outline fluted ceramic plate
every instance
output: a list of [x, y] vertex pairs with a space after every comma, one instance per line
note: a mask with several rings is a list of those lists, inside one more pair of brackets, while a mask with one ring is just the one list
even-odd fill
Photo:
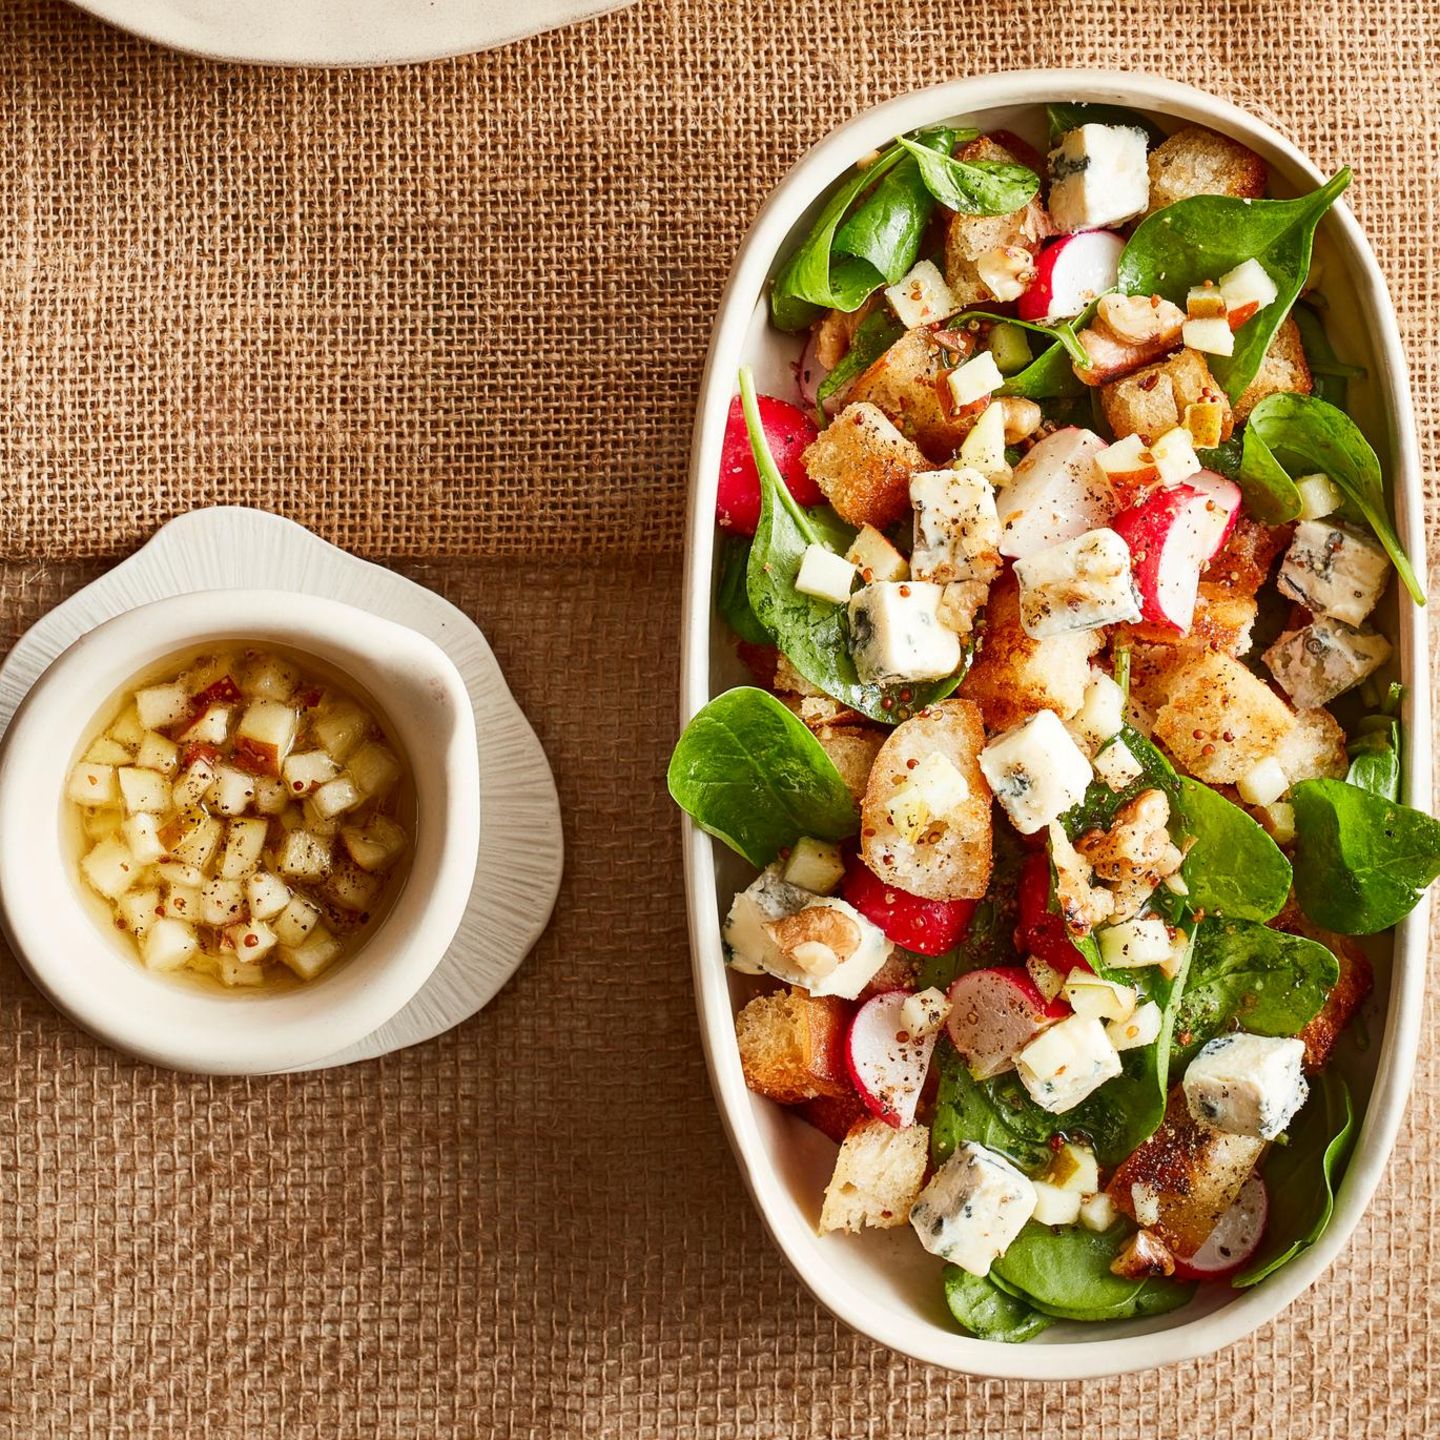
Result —
[[419, 62], [482, 50], [622, 8], [632, 0], [300, 0], [146, 0], [72, 0], [80, 8], [117, 27], [174, 49], [216, 60], [303, 66], [353, 66]]
[[262, 588], [288, 590], [332, 598], [411, 628], [445, 649], [464, 679], [476, 715], [481, 780], [482, 814], [480, 852], [469, 906], [448, 952], [420, 992], [393, 1019], [354, 1046], [302, 1069], [326, 1068], [377, 1057], [436, 1037], [478, 1013], [514, 973], [548, 924], [563, 871], [563, 841], [557, 793], [544, 751], [515, 700], [481, 631], [462, 611], [424, 587], [330, 545], [296, 523], [254, 508], [219, 507], [195, 511], [164, 525], [140, 551], [42, 617], [19, 641], [0, 670], [0, 736], [31, 686], [59, 654], [96, 625], [146, 602], [201, 590]]

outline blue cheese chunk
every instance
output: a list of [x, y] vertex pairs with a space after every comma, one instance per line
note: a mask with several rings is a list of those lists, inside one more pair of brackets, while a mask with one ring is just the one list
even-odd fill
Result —
[[1028, 720], [990, 742], [981, 752], [978, 763], [995, 796], [1018, 831], [1028, 835], [1043, 829], [1082, 799], [1093, 777], [1092, 766], [1053, 710], [1040, 710]]
[[1033, 1183], [1004, 1157], [972, 1141], [959, 1146], [923, 1189], [911, 1210], [910, 1221], [924, 1249], [977, 1276], [986, 1276], [993, 1261], [1003, 1255], [1036, 1210], [1037, 1196]]
[[1298, 710], [1320, 709], [1379, 669], [1391, 655], [1391, 645], [1385, 637], [1371, 630], [1352, 627], [1337, 619], [1322, 616], [1301, 630], [1284, 632], [1264, 653], [1265, 663]]
[[1281, 592], [1319, 615], [1337, 619], [1358, 627], [1375, 607], [1389, 580], [1390, 562], [1382, 546], [1370, 536], [1349, 525], [1326, 519], [1305, 519], [1298, 523], [1276, 579]]
[[990, 582], [998, 575], [1001, 565], [999, 550], [1000, 528], [993, 485], [977, 469], [965, 468], [918, 472], [910, 478], [910, 495], [914, 513], [914, 545], [910, 561], [911, 573], [919, 580], [945, 584], [958, 581]]
[[1124, 539], [1111, 528], [1099, 528], [1049, 547], [1016, 562], [1014, 569], [1020, 592], [1019, 602], [1023, 629], [1035, 639], [1097, 629], [1112, 624], [1137, 622], [1141, 617], [1141, 600], [1132, 575], [1130, 548]]
[[1148, 139], [1144, 131], [1136, 127], [1086, 124], [1065, 133], [1049, 155], [1050, 175], [1049, 212], [1058, 230], [1066, 232], [1117, 225], [1145, 212], [1149, 202]]
[[1188, 1066], [1182, 1083], [1190, 1116], [1198, 1123], [1229, 1134], [1265, 1140], [1274, 1140], [1285, 1130], [1308, 1096], [1308, 1086], [1302, 1072], [1305, 1046], [1301, 1039], [1273, 1037], [1234, 1032], [1209, 1041]]
[[939, 679], [953, 674], [961, 662], [962, 649], [959, 637], [940, 622], [937, 612], [944, 592], [941, 585], [912, 580], [901, 582], [873, 582], [854, 593], [848, 605], [851, 651], [859, 678], [866, 683], [885, 684]]
[[761, 873], [749, 887], [735, 896], [721, 934], [731, 968], [746, 974], [778, 973], [775, 967], [785, 965], [778, 946], [767, 930], [772, 923], [802, 910], [816, 899], [813, 893], [783, 880], [777, 865]]
[[1076, 1107], [1105, 1082], [1122, 1073], [1122, 1061], [1101, 1020], [1091, 1015], [1073, 1014], [1044, 1031], [1021, 1050], [1016, 1058], [1016, 1070], [1022, 1083], [1034, 1102], [1049, 1113], [1062, 1114]]

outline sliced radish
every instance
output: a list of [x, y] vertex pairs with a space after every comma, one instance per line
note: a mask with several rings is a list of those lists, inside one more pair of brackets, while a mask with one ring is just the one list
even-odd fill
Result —
[[841, 889], [842, 898], [883, 931], [887, 938], [906, 949], [928, 956], [940, 955], [953, 948], [964, 938], [978, 902], [973, 900], [942, 901], [925, 899], [885, 884], [864, 863], [856, 851], [848, 850], [845, 857], [845, 875]]
[[813, 412], [818, 402], [818, 389], [829, 374], [829, 368], [821, 363], [818, 357], [819, 336], [812, 332], [804, 348], [797, 366], [797, 377], [801, 398], [806, 408]]
[[851, 1022], [846, 1049], [847, 1065], [852, 1080], [866, 1108], [875, 1116], [898, 1129], [912, 1124], [939, 1031], [914, 1034], [905, 1025], [902, 1012], [910, 991], [894, 990], [877, 994], [860, 1007]]
[[1268, 1218], [1268, 1192], [1260, 1176], [1252, 1175], [1245, 1183], [1234, 1203], [1221, 1217], [1215, 1228], [1195, 1254], [1187, 1259], [1176, 1257], [1175, 1274], [1176, 1279], [1214, 1281], [1226, 1279], [1238, 1272], [1249, 1262], [1258, 1249], [1263, 1238]]
[[1108, 480], [1096, 462], [1096, 456], [1106, 448], [1104, 441], [1090, 430], [1067, 426], [1036, 443], [1015, 468], [1013, 480], [995, 497], [1001, 527], [1000, 554], [1020, 560], [1040, 550], [1108, 524], [1118, 507]]
[[1021, 319], [1035, 323], [1051, 324], [1080, 315], [1092, 301], [1117, 285], [1119, 258], [1126, 244], [1122, 235], [1106, 230], [1084, 230], [1058, 237], [1045, 243], [1037, 257], [1037, 277], [1017, 302], [1017, 313]]
[[1224, 476], [1209, 470], [1202, 470], [1186, 478], [1185, 483], [1205, 494], [1213, 502], [1224, 523], [1217, 521], [1214, 528], [1217, 536], [1206, 559], [1207, 564], [1224, 548], [1238, 521], [1243, 499], [1239, 486]]
[[[722, 528], [753, 536], [760, 517], [760, 484], [746, 428], [741, 401], [738, 396], [732, 400], [723, 441], [717, 497], [717, 520]], [[823, 503], [824, 495], [806, 473], [802, 460], [802, 453], [818, 434], [815, 422], [798, 407], [773, 397], [759, 396], [758, 405], [761, 426], [772, 457], [788, 489], [800, 505], [808, 507]]]
[[1062, 917], [1049, 909], [1051, 879], [1049, 851], [1036, 851], [1027, 856], [1022, 866], [1017, 893], [1017, 913], [1016, 945], [1025, 955], [1032, 955], [1065, 974], [1078, 967], [1088, 970], [1089, 966], [1081, 953], [1071, 942]]
[[[1239, 505], [1239, 489], [1220, 477], [1204, 472], [1188, 481], [1159, 491], [1114, 518], [1112, 526], [1130, 545], [1134, 575], [1140, 595], [1143, 619], [1187, 635], [1192, 624], [1201, 570], [1221, 547], [1234, 524]], [[1200, 479], [1206, 488], [1198, 488], [1192, 481]], [[1226, 486], [1233, 495], [1221, 491], [1219, 486]]]
[[1047, 1001], [1024, 968], [1017, 966], [1000, 966], [968, 972], [953, 982], [947, 994], [952, 1008], [946, 1025], [951, 1039], [976, 1079], [990, 1078], [1012, 1068], [1015, 1055], [1051, 1022], [1065, 1017], [1070, 1011], [1060, 1000]]

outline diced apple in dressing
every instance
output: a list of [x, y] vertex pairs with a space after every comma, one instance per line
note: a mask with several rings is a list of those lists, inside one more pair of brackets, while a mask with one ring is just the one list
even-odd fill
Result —
[[280, 701], [285, 701], [290, 698], [299, 682], [299, 675], [295, 668], [277, 657], [261, 656], [244, 671], [243, 686], [247, 694], [253, 698]]
[[284, 782], [290, 797], [302, 797], [307, 796], [324, 784], [340, 774], [341, 767], [325, 750], [318, 750], [290, 755], [284, 762], [282, 772]]
[[229, 925], [225, 930], [225, 939], [233, 947], [237, 958], [253, 963], [262, 959], [278, 943], [276, 933], [267, 923], [258, 919]]
[[268, 872], [250, 874], [245, 883], [246, 897], [252, 919], [269, 920], [282, 912], [291, 901], [290, 887], [278, 877]]
[[326, 783], [316, 791], [310, 802], [322, 819], [331, 819], [359, 806], [364, 798], [353, 782], [344, 775]]
[[248, 809], [255, 795], [256, 777], [234, 767], [222, 764], [218, 768], [215, 779], [207, 792], [207, 801], [210, 809], [224, 816], [241, 816]]
[[164, 736], [152, 731], [146, 731], [133, 761], [137, 767], [153, 770], [169, 777], [174, 776], [179, 764], [179, 748], [177, 744]]
[[269, 700], [257, 700], [250, 704], [243, 715], [236, 733], [234, 750], [237, 756], [253, 763], [265, 773], [278, 775], [294, 743], [298, 724], [297, 714], [289, 705]]
[[341, 840], [352, 860], [364, 870], [375, 872], [389, 869], [408, 846], [408, 838], [403, 828], [387, 817], [375, 816], [366, 827], [346, 826], [341, 831]]
[[290, 801], [289, 791], [283, 779], [265, 776], [253, 776], [255, 809], [262, 815], [276, 815], [283, 811]]
[[81, 861], [82, 872], [92, 887], [107, 899], [114, 899], [131, 889], [140, 878], [143, 869], [123, 840], [112, 838], [100, 842]]
[[[141, 689], [135, 695], [135, 708], [139, 725], [145, 730], [159, 731], [170, 728], [190, 718], [192, 707], [191, 695], [178, 682]], [[115, 734], [115, 726], [110, 733]]]
[[302, 946], [320, 922], [320, 911], [300, 896], [294, 896], [273, 923], [273, 928], [282, 946], [293, 949]]
[[178, 860], [203, 871], [208, 866], [220, 841], [222, 832], [222, 821], [205, 815], [186, 828], [171, 848], [170, 853]]
[[400, 778], [401, 768], [398, 759], [390, 749], [376, 742], [368, 742], [355, 751], [348, 761], [347, 768], [351, 778], [362, 793], [368, 798], [379, 798], [387, 794]]
[[228, 705], [211, 705], [182, 734], [181, 739], [187, 744], [223, 745], [228, 738], [233, 711]]
[[296, 879], [314, 881], [323, 879], [329, 870], [331, 845], [328, 840], [303, 829], [296, 829], [287, 835], [278, 858], [278, 869], [282, 875]]
[[163, 813], [169, 806], [172, 786], [165, 776], [156, 771], [127, 766], [116, 773], [127, 812], [132, 815], [144, 812], [153, 813]]
[[326, 887], [326, 894], [341, 908], [358, 914], [368, 911], [380, 891], [383, 882], [381, 876], [367, 872], [347, 861], [333, 870]]
[[305, 980], [313, 980], [332, 964], [341, 952], [341, 943], [321, 925], [314, 932], [308, 940], [298, 947], [283, 947], [280, 952], [281, 959], [296, 975]]
[[243, 889], [238, 881], [224, 879], [216, 877], [207, 881], [201, 891], [201, 918], [204, 924], [216, 928], [220, 928], [237, 923], [246, 913]]
[[66, 792], [68, 798], [78, 804], [88, 807], [113, 805], [119, 803], [120, 797], [117, 780], [117, 771], [114, 766], [81, 761], [71, 773]]
[[150, 866], [161, 860], [168, 852], [159, 835], [159, 823], [155, 814], [139, 813], [126, 820], [122, 827], [125, 840], [136, 860], [141, 866]]
[[161, 904], [161, 891], [152, 888], [141, 891], [132, 891], [122, 896], [117, 903], [117, 912], [126, 929], [142, 940], [159, 918], [157, 912]]
[[259, 865], [269, 831], [269, 821], [258, 817], [243, 817], [231, 820], [227, 828], [219, 865], [219, 873], [224, 879], [238, 881], [251, 874]]
[[183, 919], [189, 922], [198, 924], [203, 916], [203, 901], [201, 888], [172, 884], [167, 886], [163, 894], [162, 907], [168, 918]]
[[266, 978], [265, 967], [259, 963], [226, 956], [221, 956], [218, 963], [218, 977], [225, 986], [232, 988], [254, 988], [264, 985]]
[[157, 918], [140, 941], [141, 957], [146, 966], [152, 970], [171, 971], [183, 967], [198, 950], [199, 944], [193, 928], [182, 921], [168, 916]]
[[326, 752], [342, 764], [370, 729], [370, 717], [356, 705], [340, 702], [316, 717], [312, 724], [312, 730]]
[[184, 811], [198, 807], [203, 801], [216, 779], [216, 768], [204, 757], [196, 759], [174, 784], [171, 794], [171, 802], [175, 809]]
[[93, 764], [113, 766], [124, 766], [132, 763], [132, 755], [129, 749], [107, 736], [100, 736], [93, 741], [85, 753], [84, 760]]

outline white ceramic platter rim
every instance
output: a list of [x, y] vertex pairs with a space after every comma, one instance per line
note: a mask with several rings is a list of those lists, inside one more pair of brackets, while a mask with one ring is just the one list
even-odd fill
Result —
[[412, 628], [444, 649], [460, 672], [475, 711], [484, 813], [475, 881], [464, 918], [449, 949], [424, 986], [397, 1015], [358, 1043], [299, 1069], [327, 1068], [374, 1058], [434, 1038], [471, 1017], [487, 1004], [517, 969], [548, 923], [563, 872], [563, 839], [557, 791], [543, 749], [508, 687], [484, 636], [467, 615], [435, 593], [401, 576], [336, 548], [292, 521], [257, 509], [214, 506], [168, 522], [142, 549], [46, 614], [17, 643], [0, 669], [0, 736], [28, 690], [56, 657], [95, 625], [149, 601], [203, 590], [272, 588], [325, 596]]
[[[694, 978], [709, 1071], [726, 1129], [748, 1188], [773, 1238], [807, 1288], [845, 1323], [889, 1347], [945, 1368], [1004, 1378], [1080, 1380], [1193, 1359], [1235, 1342], [1271, 1319], [1317, 1278], [1346, 1245], [1375, 1189], [1399, 1127], [1414, 1066], [1425, 968], [1429, 906], [1424, 902], [1397, 928], [1385, 1041], [1360, 1135], [1339, 1193], [1332, 1222], [1320, 1242], [1264, 1283], [1195, 1320], [1167, 1317], [1146, 1333], [1036, 1346], [1011, 1346], [974, 1339], [922, 1317], [869, 1305], [858, 1287], [809, 1262], [801, 1247], [814, 1240], [796, 1213], [757, 1125], [736, 1050], [714, 881], [716, 845], [687, 819], [682, 825]], [[950, 117], [1062, 99], [1127, 105], [1209, 125], [1278, 157], [1318, 185], [1325, 177], [1290, 141], [1250, 114], [1201, 91], [1154, 76], [1093, 71], [1015, 71], [955, 82], [897, 98], [839, 127], [806, 154], [770, 196], [744, 241], [724, 292], [702, 383], [692, 447], [682, 650], [681, 721], [687, 721], [710, 697], [710, 611], [713, 520], [720, 445], [734, 381], [769, 270], [788, 234], [809, 207], [859, 156], [884, 146], [895, 135]], [[1351, 256], [1350, 275], [1376, 328], [1375, 345], [1390, 370], [1383, 401], [1392, 438], [1393, 489], [1400, 535], [1423, 578], [1425, 554], [1418, 453], [1405, 361], [1394, 313], [1373, 253], [1348, 207], [1338, 203], [1323, 224]], [[1428, 810], [1431, 779], [1428, 660], [1420, 611], [1402, 600], [1399, 624], [1402, 671], [1409, 686], [1406, 801]]]
[[439, 0], [255, 0], [72, 0], [73, 4], [105, 22], [150, 41], [197, 57], [221, 61], [289, 66], [356, 67], [422, 62], [483, 50], [598, 16], [630, 4], [631, 0]]

